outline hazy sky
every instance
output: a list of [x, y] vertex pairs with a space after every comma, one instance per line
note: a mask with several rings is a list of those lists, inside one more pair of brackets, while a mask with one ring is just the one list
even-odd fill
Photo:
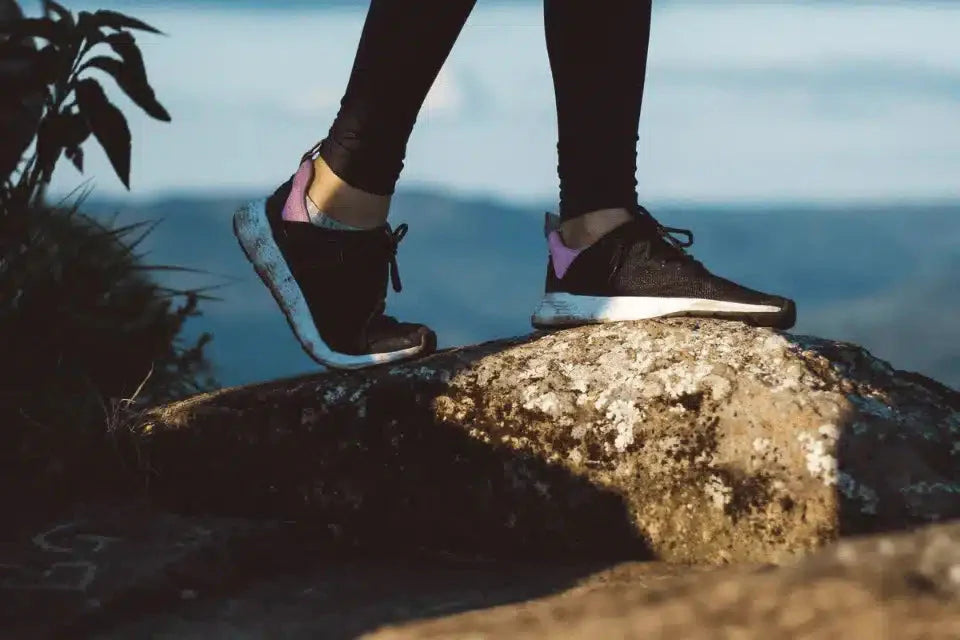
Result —
[[[960, 198], [960, 4], [896, 3], [668, 4], [655, 10], [644, 112], [640, 129], [640, 186], [643, 199], [699, 201]], [[172, 191], [249, 191], [270, 188], [294, 171], [299, 155], [327, 132], [346, 82], [365, 13], [363, 9], [269, 11], [119, 3], [121, 7], [168, 33], [169, 37], [139, 36], [152, 83], [173, 117], [173, 124], [155, 123], [138, 114], [130, 117], [134, 138], [132, 185], [136, 197]], [[489, 193], [516, 200], [553, 200], [556, 192], [555, 112], [539, 4], [506, 5], [480, 2], [434, 87], [411, 140], [401, 187], [424, 184], [459, 191]], [[87, 162], [99, 196], [123, 192], [99, 151], [88, 145]], [[58, 170], [55, 191], [73, 187], [83, 178], [67, 165]], [[121, 97], [118, 101], [129, 115], [135, 109]]]

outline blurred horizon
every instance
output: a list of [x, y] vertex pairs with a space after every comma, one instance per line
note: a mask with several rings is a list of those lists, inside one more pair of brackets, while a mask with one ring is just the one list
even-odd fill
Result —
[[[799, 318], [794, 332], [856, 342], [899, 368], [913, 369], [960, 388], [960, 123], [960, 3], [807, 1], [779, 2], [656, 0], [638, 154], [639, 197], [664, 223], [694, 230], [694, 254], [719, 275], [797, 299]], [[273, 300], [243, 259], [230, 231], [230, 214], [244, 199], [266, 195], [293, 172], [301, 154], [325, 134], [337, 112], [366, 12], [366, 0], [239, 1], [63, 0], [70, 10], [115, 8], [167, 32], [167, 37], [137, 34], [152, 85], [174, 122], [151, 122], [106, 81], [108, 92], [128, 117], [133, 137], [131, 193], [125, 192], [97, 145], [87, 144], [84, 176], [65, 162], [56, 170], [50, 196], [59, 198], [91, 178], [93, 193], [83, 209], [125, 223], [163, 219], [146, 244], [149, 262], [203, 268], [211, 277], [168, 274], [171, 286], [195, 286], [228, 280], [224, 301], [202, 303], [203, 317], [188, 322], [188, 335], [212, 330], [211, 354], [223, 384], [241, 384], [317, 370], [296, 344]], [[480, 0], [429, 95], [412, 137], [390, 217], [411, 227], [399, 254], [405, 293], [390, 298], [390, 313], [435, 325], [443, 347], [529, 333], [529, 314], [542, 290], [544, 251], [541, 233], [543, 211], [556, 207], [556, 116], [539, 0]], [[290, 64], [307, 50], [308, 69]], [[22, 2], [35, 15], [40, 3]]]

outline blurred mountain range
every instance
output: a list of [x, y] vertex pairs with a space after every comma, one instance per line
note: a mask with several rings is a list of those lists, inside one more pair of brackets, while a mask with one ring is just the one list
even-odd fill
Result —
[[[696, 237], [693, 254], [715, 272], [752, 287], [791, 296], [798, 302], [799, 320], [793, 332], [856, 342], [898, 368], [918, 371], [957, 388], [960, 379], [960, 202], [874, 205], [687, 205], [676, 203], [650, 207], [665, 225], [692, 229]], [[529, 316], [542, 291], [546, 256], [542, 233], [544, 208], [521, 207], [492, 199], [469, 198], [428, 190], [406, 191], [396, 194], [390, 220], [410, 224], [410, 232], [400, 247], [399, 264], [405, 290], [389, 300], [389, 311], [402, 318], [427, 322], [437, 330], [442, 347], [529, 333]], [[275, 303], [239, 250], [231, 231], [231, 214], [245, 198], [168, 197], [134, 204], [107, 200], [87, 201], [84, 210], [121, 225], [144, 220], [161, 221], [142, 246], [148, 263], [177, 265], [204, 270], [207, 274], [166, 273], [164, 282], [180, 286], [223, 285], [213, 293], [223, 300], [202, 303], [203, 316], [190, 322], [189, 335], [209, 330], [215, 337], [209, 349], [220, 381], [227, 386], [310, 372], [317, 367], [300, 349]]]

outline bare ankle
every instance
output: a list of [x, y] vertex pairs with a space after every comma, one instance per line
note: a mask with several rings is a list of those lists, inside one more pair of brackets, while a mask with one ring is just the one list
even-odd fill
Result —
[[632, 215], [626, 208], [610, 208], [593, 211], [565, 221], [561, 225], [561, 237], [567, 246], [574, 249], [580, 249], [589, 246], [614, 229], [629, 221]]
[[311, 201], [326, 215], [349, 226], [366, 229], [382, 226], [387, 220], [392, 196], [372, 194], [350, 185], [336, 175], [320, 156], [314, 162], [315, 174], [307, 194]]

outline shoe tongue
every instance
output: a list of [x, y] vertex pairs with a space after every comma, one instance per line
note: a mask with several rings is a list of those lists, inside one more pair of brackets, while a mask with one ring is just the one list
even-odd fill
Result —
[[664, 257], [673, 258], [689, 258], [688, 254], [673, 244], [664, 236], [667, 232], [649, 215], [642, 214], [635, 217], [633, 221], [623, 226], [630, 228], [624, 231], [624, 239], [628, 238], [635, 242], [650, 242], [655, 252]]

